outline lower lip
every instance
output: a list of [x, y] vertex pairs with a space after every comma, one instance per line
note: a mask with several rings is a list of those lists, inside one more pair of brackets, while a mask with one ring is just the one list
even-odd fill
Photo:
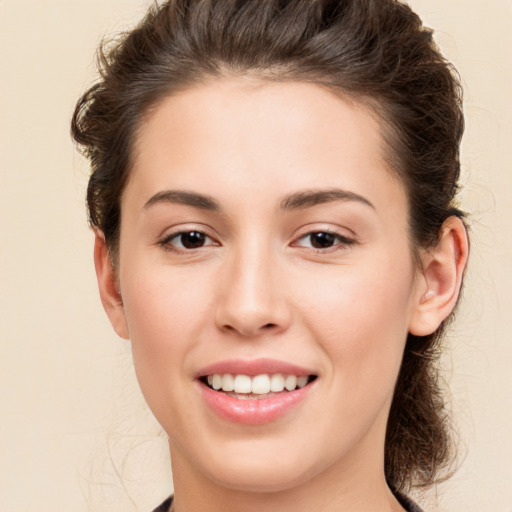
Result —
[[238, 399], [221, 392], [215, 391], [204, 384], [200, 383], [201, 389], [206, 402], [215, 413], [226, 420], [244, 424], [257, 425], [271, 422], [285, 415], [292, 409], [298, 405], [308, 394], [313, 383], [293, 391], [283, 392], [268, 398], [252, 399]]

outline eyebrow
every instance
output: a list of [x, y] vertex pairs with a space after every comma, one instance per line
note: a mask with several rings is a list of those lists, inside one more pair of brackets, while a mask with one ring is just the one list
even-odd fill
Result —
[[286, 210], [293, 210], [309, 208], [318, 205], [338, 201], [355, 201], [375, 209], [375, 207], [369, 200], [362, 196], [353, 192], [336, 188], [331, 189], [307, 190], [292, 194], [284, 198], [281, 202], [281, 209]]
[[220, 205], [216, 200], [209, 196], [197, 193], [185, 191], [165, 190], [154, 195], [144, 204], [144, 209], [147, 209], [154, 205], [161, 203], [169, 203], [185, 205], [208, 211], [220, 211]]
[[[304, 209], [318, 205], [338, 201], [355, 201], [375, 209], [374, 205], [366, 198], [353, 192], [336, 188], [331, 189], [309, 190], [297, 192], [285, 197], [280, 204], [281, 209], [286, 211]], [[153, 195], [144, 205], [144, 210], [160, 203], [165, 203], [180, 204], [204, 210], [217, 212], [221, 211], [220, 205], [213, 197], [193, 192], [172, 190], [164, 190]]]

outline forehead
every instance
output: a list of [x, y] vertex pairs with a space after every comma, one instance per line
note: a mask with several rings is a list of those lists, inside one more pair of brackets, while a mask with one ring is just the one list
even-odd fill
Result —
[[130, 180], [142, 200], [166, 188], [215, 192], [221, 200], [235, 193], [253, 196], [260, 192], [267, 195], [291, 193], [294, 189], [339, 187], [372, 196], [377, 203], [386, 204], [404, 194], [403, 188], [387, 165], [379, 121], [369, 108], [353, 100], [340, 98], [319, 85], [303, 83], [270, 83], [252, 79], [223, 79], [194, 87], [165, 98], [149, 112], [140, 128], [136, 142], [133, 170]]

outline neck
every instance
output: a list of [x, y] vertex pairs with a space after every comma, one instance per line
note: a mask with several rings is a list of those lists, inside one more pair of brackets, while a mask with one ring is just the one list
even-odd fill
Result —
[[338, 464], [325, 469], [313, 477], [284, 489], [265, 491], [230, 488], [221, 482], [217, 482], [202, 473], [188, 463], [188, 459], [176, 449], [172, 449], [171, 454], [175, 494], [174, 512], [194, 512], [198, 510], [202, 512], [260, 512], [267, 509], [276, 512], [339, 512], [340, 510], [354, 512], [404, 512], [404, 510], [390, 491], [385, 481], [382, 461], [369, 466], [358, 458], [345, 464], [345, 469]]

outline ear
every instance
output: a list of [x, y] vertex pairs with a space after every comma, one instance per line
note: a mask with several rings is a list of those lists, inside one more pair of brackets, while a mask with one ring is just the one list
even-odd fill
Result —
[[467, 233], [464, 225], [460, 218], [452, 216], [445, 221], [441, 229], [441, 236], [436, 246], [422, 255], [422, 274], [418, 281], [418, 292], [414, 309], [409, 326], [409, 333], [418, 336], [425, 336], [433, 333], [450, 314], [456, 305], [462, 284], [462, 280], [468, 257], [469, 247]]
[[126, 320], [122, 298], [119, 289], [119, 285], [116, 273], [108, 249], [103, 232], [95, 229], [94, 261], [99, 290], [102, 303], [105, 310], [116, 333], [121, 337], [125, 339], [129, 338], [128, 330]]

